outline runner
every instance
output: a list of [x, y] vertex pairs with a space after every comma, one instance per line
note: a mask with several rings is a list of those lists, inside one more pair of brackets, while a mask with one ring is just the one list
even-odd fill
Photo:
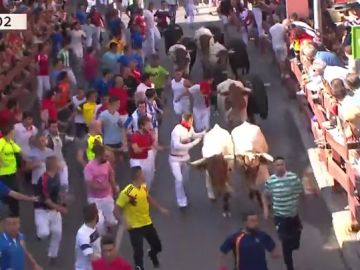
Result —
[[123, 221], [121, 213], [122, 212], [129, 230], [130, 241], [134, 251], [134, 261], [136, 270], [144, 270], [143, 257], [143, 239], [145, 238], [148, 242], [150, 246], [150, 250], [148, 251], [148, 255], [155, 268], [159, 268], [160, 264], [157, 256], [162, 250], [162, 246], [159, 237], [150, 217], [149, 207], [150, 205], [158, 209], [162, 214], [169, 214], [168, 210], [164, 208], [153, 199], [149, 193], [142, 170], [140, 166], [131, 167], [132, 177], [132, 183], [126, 186], [120, 193], [116, 201], [116, 206], [115, 213], [118, 219]]

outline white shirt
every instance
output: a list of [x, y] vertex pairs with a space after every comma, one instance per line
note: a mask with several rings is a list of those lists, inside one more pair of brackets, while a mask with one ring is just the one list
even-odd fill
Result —
[[35, 136], [37, 133], [37, 128], [33, 125], [28, 129], [27, 130], [23, 124], [24, 123], [18, 123], [14, 125], [14, 140], [21, 148], [23, 154], [28, 155], [30, 150], [30, 145], [29, 141], [30, 137]]
[[77, 57], [82, 58], [83, 56], [83, 43], [82, 45], [83, 38], [86, 38], [86, 35], [84, 31], [80, 29], [81, 30], [72, 30], [69, 32], [71, 39], [70, 46]]
[[150, 10], [146, 9], [143, 11], [143, 15], [145, 19], [147, 27], [147, 29], [151, 29], [155, 28], [155, 22], [154, 15]]
[[96, 27], [94, 25], [90, 24], [85, 24], [81, 26], [86, 36], [86, 46], [88, 47], [92, 46], [93, 40], [93, 36], [95, 35], [96, 31]]
[[287, 48], [287, 45], [285, 41], [285, 36], [286, 30], [284, 26], [280, 23], [275, 23], [269, 30], [270, 35], [271, 33], [271, 37], [272, 45], [274, 50], [278, 49], [282, 49]]
[[345, 80], [347, 75], [349, 72], [349, 70], [348, 69], [336, 66], [326, 66], [323, 76], [325, 80], [329, 83], [331, 83], [332, 80], [337, 79]]
[[189, 130], [180, 124], [177, 124], [174, 128], [171, 134], [170, 153], [170, 157], [173, 158], [177, 159], [179, 161], [188, 161], [190, 158], [189, 154], [189, 150], [197, 144], [191, 141], [202, 136], [205, 133], [195, 133], [193, 128], [192, 126]]
[[92, 270], [91, 261], [89, 257], [91, 255], [101, 256], [100, 236], [96, 229], [88, 227], [85, 223], [79, 229], [76, 234], [75, 253], [75, 270]]
[[234, 143], [235, 155], [241, 154], [246, 152], [268, 153], [268, 146], [265, 138], [259, 126], [245, 122], [232, 130], [231, 134]]
[[183, 78], [178, 82], [173, 79], [171, 81], [171, 86], [173, 94], [173, 102], [174, 110], [176, 114], [181, 115], [182, 113], [189, 112], [190, 108], [190, 100], [188, 96], [185, 96], [181, 97], [179, 101], [176, 100], [183, 94], [185, 90], [184, 84], [184, 80]]
[[136, 101], [141, 100], [145, 100], [146, 96], [145, 94], [147, 89], [153, 88], [155, 87], [153, 83], [152, 83], [150, 87], [144, 84], [145, 83], [141, 83], [137, 86], [135, 94], [135, 99]]
[[200, 85], [198, 84], [196, 84], [189, 88], [189, 92], [191, 93], [193, 100], [193, 109], [202, 110], [210, 109], [210, 107], [206, 106], [205, 101], [205, 99], [202, 94], [200, 90]]
[[[82, 104], [85, 102], [86, 102], [86, 97], [82, 98], [84, 99], [79, 100], [76, 95], [72, 97], [72, 102], [75, 107], [76, 108], [77, 108]], [[74, 118], [74, 122], [77, 123], [85, 123], [83, 117], [82, 113], [78, 112], [77, 111]]]

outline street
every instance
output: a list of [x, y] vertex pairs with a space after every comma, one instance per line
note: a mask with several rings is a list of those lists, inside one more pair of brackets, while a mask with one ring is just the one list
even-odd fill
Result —
[[[174, 181], [168, 164], [168, 149], [158, 153], [156, 176], [151, 192], [153, 197], [157, 199], [162, 205], [170, 210], [170, 216], [163, 216], [154, 209], [153, 214], [153, 220], [163, 244], [163, 251], [160, 256], [161, 269], [172, 270], [216, 270], [218, 266], [219, 246], [227, 235], [242, 227], [242, 213], [253, 208], [261, 215], [261, 209], [249, 200], [246, 194], [242, 193], [239, 187], [239, 177], [235, 175], [236, 188], [231, 200], [232, 214], [231, 219], [224, 219], [221, 214], [221, 205], [220, 200], [214, 204], [207, 199], [204, 173], [192, 168], [190, 178], [186, 185], [190, 203], [190, 207], [181, 213], [176, 205], [175, 198]], [[285, 157], [288, 165], [288, 169], [297, 173], [301, 176], [305, 168], [309, 165], [305, 149], [301, 142], [298, 130], [289, 111], [289, 103], [286, 91], [281, 85], [279, 73], [275, 67], [269, 54], [263, 57], [251, 42], [248, 47], [251, 65], [251, 73], [260, 75], [264, 81], [270, 85], [267, 89], [269, 98], [269, 118], [264, 121], [258, 121], [268, 141], [271, 155]], [[346, 269], [334, 237], [331, 225], [331, 217], [322, 199], [313, 195], [303, 197], [300, 214], [304, 227], [301, 240], [301, 249], [294, 253], [295, 269], [300, 270], [337, 270]], [[57, 263], [53, 268], [49, 266], [47, 260], [47, 241], [37, 241], [35, 235], [34, 221], [32, 205], [22, 203], [22, 230], [25, 234], [28, 248], [45, 269], [57, 269], [68, 270], [73, 269], [74, 259], [74, 244], [76, 231], [82, 222], [82, 208], [85, 202], [85, 194], [81, 167], [76, 161], [74, 156], [74, 144], [65, 148], [70, 172], [70, 180], [71, 188], [76, 196], [75, 202], [70, 206], [69, 214], [63, 217], [63, 238]], [[171, 96], [168, 90], [167, 96], [168, 102], [160, 132], [160, 144], [169, 145], [170, 132], [179, 120], [174, 115], [172, 108]], [[118, 182], [122, 188], [130, 181], [129, 177], [128, 162], [126, 161], [117, 168]], [[132, 251], [128, 237], [125, 233], [119, 253], [132, 263]], [[272, 235], [278, 241], [271, 219], [266, 221], [261, 218], [261, 228]], [[269, 270], [281, 270], [285, 269], [282, 259], [268, 259]], [[193, 81], [198, 82], [202, 75], [198, 57], [192, 72]], [[195, 29], [209, 19], [216, 21], [217, 17], [208, 15], [200, 15], [196, 17]], [[163, 46], [160, 50], [162, 61], [171, 72], [172, 67], [164, 52]], [[192, 161], [200, 157], [200, 146], [197, 146], [191, 153]], [[218, 116], [213, 116], [211, 124], [223, 122]], [[146, 258], [145, 269], [153, 269], [149, 260]], [[233, 264], [233, 257], [229, 253], [228, 264], [230, 268]], [[184, 21], [182, 8], [178, 15], [180, 23]], [[184, 29], [188, 36], [191, 32], [185, 24]], [[143, 250], [147, 250], [146, 243]]]

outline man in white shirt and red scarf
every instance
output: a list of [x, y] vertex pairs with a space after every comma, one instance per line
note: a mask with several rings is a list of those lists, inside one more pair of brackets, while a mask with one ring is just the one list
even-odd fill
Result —
[[189, 88], [189, 93], [191, 94], [193, 101], [193, 114], [195, 125], [195, 129], [197, 132], [209, 129], [210, 123], [210, 116], [211, 94], [212, 90], [213, 78], [209, 77], [206, 74], [204, 80], [199, 83], [194, 85]]
[[176, 125], [171, 134], [170, 153], [169, 158], [169, 162], [172, 173], [175, 179], [175, 187], [177, 203], [180, 209], [188, 207], [188, 200], [184, 188], [184, 180], [187, 180], [189, 171], [188, 162], [190, 159], [189, 150], [195, 146], [200, 142], [202, 137], [205, 135], [205, 131], [199, 133], [195, 133], [193, 127], [193, 115], [190, 113], [185, 113], [182, 115], [182, 119], [180, 123]]

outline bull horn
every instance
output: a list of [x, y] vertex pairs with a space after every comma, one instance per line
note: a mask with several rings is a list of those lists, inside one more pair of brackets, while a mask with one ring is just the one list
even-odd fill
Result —
[[234, 155], [224, 155], [224, 159], [227, 160], [234, 160]]
[[206, 158], [203, 158], [199, 159], [195, 161], [189, 162], [190, 165], [194, 166], [198, 166], [203, 164], [206, 160]]
[[271, 162], [275, 161], [274, 160], [274, 159], [270, 154], [266, 153], [262, 153], [261, 156], [267, 160]]

